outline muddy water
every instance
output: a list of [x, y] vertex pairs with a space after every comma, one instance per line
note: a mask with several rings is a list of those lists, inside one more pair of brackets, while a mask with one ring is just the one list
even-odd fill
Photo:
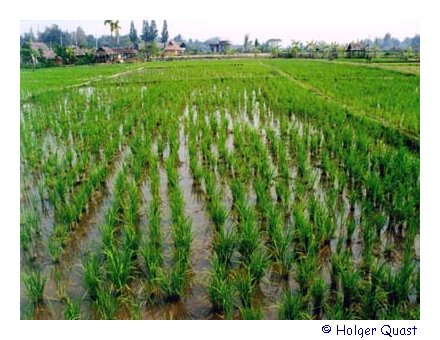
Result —
[[194, 237], [191, 248], [191, 267], [193, 275], [190, 291], [182, 302], [185, 306], [188, 313], [193, 319], [200, 319], [207, 318], [211, 308], [211, 305], [207, 297], [206, 284], [208, 280], [209, 262], [211, 250], [212, 236], [212, 227], [208, 216], [204, 206], [197, 195], [193, 193], [194, 182], [190, 173], [189, 162], [189, 156], [186, 139], [181, 128], [180, 133], [180, 140], [179, 157], [181, 162], [179, 167], [180, 187], [182, 191], [185, 203], [185, 215], [191, 218]]
[[[58, 264], [53, 264], [47, 254], [44, 254], [40, 268], [47, 279], [44, 292], [45, 301], [42, 305], [35, 309], [33, 317], [37, 319], [62, 319], [65, 299], [68, 297], [76, 299], [82, 299], [86, 294], [86, 290], [83, 283], [83, 278], [82, 261], [87, 252], [92, 251], [97, 248], [100, 242], [100, 236], [99, 227], [105, 220], [105, 215], [113, 200], [113, 187], [118, 173], [122, 168], [124, 161], [130, 152], [129, 148], [125, 148], [116, 159], [110, 175], [106, 180], [106, 186], [99, 191], [94, 192], [91, 202], [89, 203], [85, 214], [74, 230], [69, 233], [62, 255]], [[22, 284], [20, 293], [22, 305], [24, 309], [29, 308], [23, 286]], [[88, 305], [87, 301], [83, 301], [83, 304]], [[30, 265], [23, 262], [22, 265]]]

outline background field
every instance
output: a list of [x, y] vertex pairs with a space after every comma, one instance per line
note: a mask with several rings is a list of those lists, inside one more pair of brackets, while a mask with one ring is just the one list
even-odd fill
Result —
[[232, 60], [224, 61], [198, 61], [57, 68], [21, 71], [20, 133], [21, 137], [21, 318], [189, 318], [378, 319], [419, 319], [419, 167], [420, 79], [417, 72], [408, 71], [406, 65], [368, 65], [338, 62], [291, 60]]

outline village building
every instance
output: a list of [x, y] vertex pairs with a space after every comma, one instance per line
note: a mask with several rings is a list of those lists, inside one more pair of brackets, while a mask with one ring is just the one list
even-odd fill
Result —
[[186, 44], [184, 48], [183, 49], [179, 43], [173, 40], [170, 40], [166, 45], [163, 51], [162, 55], [165, 56], [178, 56], [184, 54], [186, 46]]
[[132, 59], [132, 58], [136, 57], [137, 53], [137, 52], [134, 48], [130, 47], [124, 47], [122, 48], [113, 48], [113, 51], [118, 55], [119, 59], [126, 60]]
[[228, 40], [224, 39], [217, 39], [217, 41], [215, 41], [209, 44], [212, 53], [225, 53], [227, 49], [231, 44]]
[[356, 43], [350, 43], [347, 48], [346, 51], [347, 57], [350, 58], [367, 58], [368, 56], [368, 52], [366, 46], [362, 45], [364, 44]]
[[76, 46], [72, 46], [73, 52], [75, 56], [75, 57], [80, 58], [85, 57], [89, 50], [88, 50], [84, 48], [80, 48]]
[[30, 42], [30, 48], [35, 51], [39, 53], [41, 52], [43, 57], [48, 60], [54, 60], [56, 56], [55, 52], [51, 49], [44, 43], [40, 42]]
[[98, 48], [95, 53], [95, 62], [100, 63], [112, 62], [116, 60], [117, 59], [117, 55], [115, 51], [112, 49], [108, 47], [102, 47], [102, 46]]

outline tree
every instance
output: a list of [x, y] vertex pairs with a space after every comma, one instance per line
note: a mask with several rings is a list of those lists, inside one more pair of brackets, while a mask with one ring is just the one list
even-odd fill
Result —
[[97, 48], [97, 40], [92, 34], [88, 34], [86, 38], [86, 47], [89, 48]]
[[339, 55], [338, 50], [338, 44], [335, 42], [334, 42], [330, 44], [330, 54], [329, 59], [337, 59]]
[[147, 42], [142, 50], [143, 54], [144, 53], [146, 60], [150, 61], [153, 57], [157, 57], [158, 56], [160, 51], [158, 47], [157, 46], [156, 42], [152, 41], [154, 42]]
[[386, 33], [383, 39], [382, 45], [382, 49], [385, 50], [390, 50], [392, 48], [392, 44], [391, 35], [390, 33]]
[[378, 45], [375, 42], [372, 47], [372, 57], [376, 58], [379, 51], [380, 50]]
[[411, 44], [411, 48], [415, 51], [419, 52], [420, 50], [420, 35], [419, 34], [415, 35], [412, 39]]
[[164, 20], [163, 25], [161, 36], [160, 42], [161, 41], [163, 43], [167, 43], [169, 36], [169, 35], [167, 27], [167, 22], [168, 21]]
[[[61, 30], [58, 25], [54, 24], [50, 27], [46, 27], [45, 30], [41, 33], [39, 33], [39, 38], [38, 40], [45, 43], [50, 46], [57, 44], [61, 45], [68, 44], [67, 40], [71, 40], [69, 34], [65, 35]], [[69, 36], [69, 38], [66, 37]]]
[[119, 20], [114, 20], [116, 21], [110, 20], [105, 20], [104, 23], [104, 25], [109, 25], [110, 29], [111, 36], [113, 39], [113, 34], [114, 32], [117, 40], [117, 45], [119, 45], [119, 32], [121, 28], [119, 25]]
[[120, 25], [119, 27], [119, 20], [116, 20], [114, 23], [114, 29], [117, 41], [117, 45], [119, 46], [119, 34], [121, 27]]
[[292, 57], [294, 58], [298, 57], [299, 53], [301, 49], [300, 46], [300, 42], [295, 40], [292, 40], [290, 50]]
[[307, 42], [306, 49], [308, 51], [310, 59], [311, 58], [315, 58], [315, 55], [317, 51], [317, 45], [316, 41], [312, 40], [312, 41]]
[[249, 42], [249, 35], [247, 32], [244, 37], [244, 52], [248, 52]]
[[76, 45], [80, 47], [85, 47], [87, 44], [87, 39], [85, 31], [83, 30], [81, 26], [78, 26], [76, 30], [75, 38], [76, 40]]
[[21, 41], [21, 46], [25, 43], [35, 41], [35, 37], [32, 28], [30, 28], [29, 33], [24, 33], [22, 38]]
[[134, 25], [134, 23], [135, 22], [131, 21], [130, 28], [129, 36], [131, 44], [132, 44], [136, 49], [138, 45], [138, 41], [139, 39], [137, 33], [137, 31]]
[[153, 20], [152, 19], [149, 31], [149, 40], [147, 41], [151, 42], [156, 41], [158, 37], [158, 32], [156, 22], [157, 21]]
[[143, 22], [141, 38], [144, 42], [148, 42], [149, 40], [149, 34], [150, 30], [148, 20], [143, 20]]
[[180, 33], [172, 39], [174, 40], [174, 41], [179, 43], [183, 42], [183, 38], [181, 34]]
[[20, 50], [20, 55], [21, 63], [24, 64], [31, 64], [35, 65], [37, 62], [38, 53], [30, 47], [30, 42], [25, 42]]

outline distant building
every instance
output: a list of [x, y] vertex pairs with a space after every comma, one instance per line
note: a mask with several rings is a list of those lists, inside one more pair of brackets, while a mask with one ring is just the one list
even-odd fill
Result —
[[368, 57], [368, 52], [366, 46], [362, 44], [358, 43], [350, 43], [347, 48], [346, 51], [347, 57], [350, 58], [364, 58]]
[[86, 56], [87, 53], [91, 51], [88, 50], [83, 48], [80, 48], [76, 46], [72, 46], [73, 52], [75, 56], [76, 57], [80, 58]]
[[164, 49], [163, 50], [163, 56], [178, 56], [184, 54], [186, 46], [183, 48], [180, 46], [182, 45], [173, 40], [170, 40], [166, 45]]
[[219, 39], [216, 41], [212, 42], [209, 44], [211, 52], [216, 53], [225, 53], [227, 49], [231, 44], [228, 40], [224, 39]]
[[180, 45], [180, 47], [183, 53], [185, 53], [187, 47], [185, 43], [186, 42], [181, 42]]
[[137, 52], [134, 48], [130, 47], [126, 47], [124, 48], [113, 48], [113, 51], [117, 54], [119, 59], [127, 60], [135, 57], [137, 53]]
[[95, 55], [95, 62], [99, 63], [114, 62], [121, 62], [135, 57], [137, 53], [135, 49], [130, 47], [118, 48], [101, 47], [96, 50]]
[[118, 55], [112, 48], [106, 47], [100, 47], [96, 50], [95, 55], [95, 62], [100, 63], [112, 62], [118, 59]]
[[40, 42], [30, 42], [30, 48], [35, 51], [39, 53], [41, 52], [43, 57], [48, 60], [54, 60], [56, 56], [55, 52], [51, 49], [44, 43]]

